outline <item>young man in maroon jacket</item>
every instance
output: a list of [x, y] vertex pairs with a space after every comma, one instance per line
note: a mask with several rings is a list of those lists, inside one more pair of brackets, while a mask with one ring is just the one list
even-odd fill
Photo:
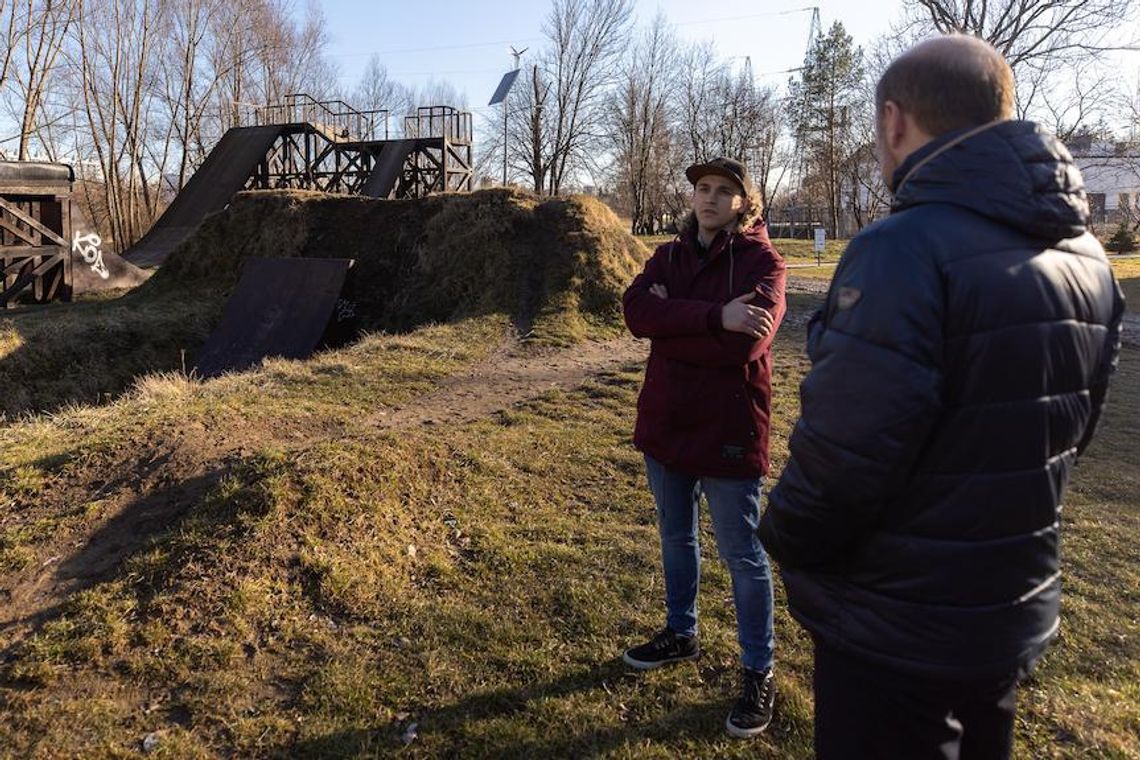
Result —
[[750, 737], [763, 731], [771, 720], [774, 700], [772, 590], [768, 561], [755, 533], [760, 516], [762, 480], [768, 469], [768, 441], [771, 399], [771, 342], [784, 313], [785, 264], [768, 239], [758, 196], [742, 162], [719, 158], [687, 168], [686, 177], [693, 183], [692, 210], [676, 240], [659, 247], [623, 296], [625, 321], [634, 336], [651, 338], [651, 349], [638, 409], [634, 443], [644, 453], [650, 488], [655, 499], [662, 549], [667, 615], [665, 628], [647, 643], [626, 650], [622, 659], [634, 668], [647, 669], [698, 657], [697, 602], [699, 575], [698, 505], [702, 492], [708, 501], [719, 554], [731, 572], [743, 672], [743, 690], [725, 724], [733, 736]]

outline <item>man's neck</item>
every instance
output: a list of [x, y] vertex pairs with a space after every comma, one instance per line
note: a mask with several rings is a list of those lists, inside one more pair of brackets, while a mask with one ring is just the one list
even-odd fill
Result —
[[702, 227], [698, 227], [697, 232], [697, 240], [702, 247], [707, 249], [710, 248], [713, 241], [718, 233], [723, 229], [728, 229], [728, 227], [713, 229], [707, 229]]

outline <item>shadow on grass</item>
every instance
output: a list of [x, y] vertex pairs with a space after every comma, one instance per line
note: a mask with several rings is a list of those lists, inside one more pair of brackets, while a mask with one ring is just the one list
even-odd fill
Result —
[[206, 338], [221, 306], [216, 294], [163, 299], [150, 298], [134, 290], [114, 300], [88, 303], [52, 304], [0, 315], [0, 349], [7, 340], [16, 346], [0, 353], [0, 384], [11, 391], [0, 397], [0, 413], [11, 418], [24, 414], [54, 413], [72, 404], [101, 405], [123, 393], [140, 376], [151, 373], [179, 371]]
[[[65, 611], [69, 599], [75, 594], [117, 577], [124, 560], [162, 536], [175, 534], [195, 507], [225, 475], [233, 471], [234, 464], [228, 462], [185, 479], [170, 482], [125, 506], [92, 533], [72, 554], [51, 559], [35, 574], [11, 590], [0, 626], [0, 635], [28, 627], [32, 634]], [[133, 477], [137, 479], [167, 463], [172, 454], [168, 453], [140, 463]], [[0, 652], [0, 662], [17, 657], [20, 644], [27, 636], [16, 634], [14, 642]], [[167, 564], [168, 569], [177, 566], [179, 558], [171, 557]], [[114, 480], [115, 487], [122, 487], [124, 478]], [[219, 513], [214, 520], [221, 522], [227, 518]]]
[[[344, 758], [394, 755], [487, 758], [584, 758], [600, 756], [627, 745], [657, 744], [662, 751], [679, 744], [688, 746], [727, 741], [723, 723], [732, 701], [715, 697], [698, 704], [680, 704], [655, 717], [638, 723], [576, 728], [568, 722], [556, 730], [495, 733], [478, 730], [472, 732], [472, 725], [507, 720], [517, 725], [527, 723], [527, 714], [535, 704], [592, 692], [607, 692], [596, 699], [621, 709], [616, 697], [611, 699], [608, 684], [624, 679], [641, 677], [616, 658], [586, 670], [578, 670], [553, 681], [479, 693], [418, 717], [417, 736], [406, 748], [401, 737], [408, 723], [346, 729], [276, 748], [270, 755], [277, 758]], [[759, 757], [782, 757], [770, 738], [762, 738], [749, 744], [750, 753]], [[552, 721], [544, 715], [544, 725]]]

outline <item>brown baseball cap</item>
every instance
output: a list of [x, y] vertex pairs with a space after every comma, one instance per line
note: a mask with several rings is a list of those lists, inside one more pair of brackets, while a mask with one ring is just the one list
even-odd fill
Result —
[[695, 186], [702, 177], [709, 175], [717, 175], [725, 177], [737, 183], [742, 189], [745, 195], [750, 194], [753, 186], [745, 165], [739, 161], [724, 157], [717, 157], [707, 162], [693, 164], [686, 169], [685, 174], [688, 180]]

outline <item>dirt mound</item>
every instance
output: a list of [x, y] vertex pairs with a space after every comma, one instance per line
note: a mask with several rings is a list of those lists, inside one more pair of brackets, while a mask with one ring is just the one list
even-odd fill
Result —
[[238, 281], [243, 260], [251, 256], [354, 258], [358, 318], [362, 329], [401, 332], [423, 324], [494, 313], [508, 314], [523, 333], [547, 345], [569, 345], [591, 335], [614, 334], [620, 326], [620, 295], [647, 253], [603, 203], [580, 197], [544, 201], [513, 191], [494, 190], [405, 201], [388, 201], [297, 191], [240, 193], [226, 210], [208, 218], [149, 281], [116, 301], [47, 307], [0, 317], [0, 383], [18, 392], [0, 395], [0, 415], [53, 410], [65, 404], [101, 402], [125, 389], [139, 374], [187, 367], [220, 315], [225, 298]]
[[583, 338], [587, 324], [620, 325], [620, 293], [640, 268], [646, 252], [605, 205], [585, 196], [544, 201], [510, 190], [490, 190], [469, 194], [447, 194], [420, 200], [389, 201], [293, 191], [240, 193], [225, 211], [206, 220], [195, 236], [175, 251], [145, 290], [157, 292], [203, 287], [229, 289], [237, 282], [242, 261], [251, 256], [293, 256], [354, 258], [357, 262], [354, 273], [356, 298], [363, 328], [402, 331], [421, 324], [490, 313], [508, 313], [520, 325], [553, 343], [564, 343]]

